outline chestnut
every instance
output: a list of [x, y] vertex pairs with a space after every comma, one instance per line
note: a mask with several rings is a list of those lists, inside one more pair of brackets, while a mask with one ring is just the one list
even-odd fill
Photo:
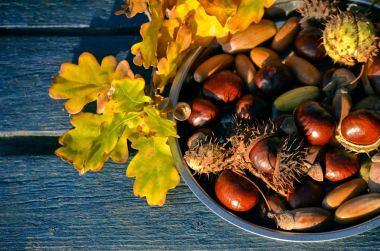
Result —
[[190, 116], [188, 120], [191, 125], [195, 127], [201, 127], [211, 123], [215, 121], [219, 115], [219, 111], [218, 107], [208, 100], [199, 98], [195, 99], [191, 102], [191, 112]]
[[278, 149], [279, 149], [281, 141], [279, 137], [269, 137], [261, 140], [255, 144], [252, 148], [249, 153], [249, 157], [255, 167], [256, 168], [261, 171], [267, 173], [273, 173], [275, 169], [276, 162]]
[[242, 87], [243, 87], [241, 78], [237, 75], [230, 71], [223, 71], [213, 75], [205, 82], [204, 82], [202, 91], [205, 97], [212, 99], [216, 101], [220, 101], [226, 103], [235, 101], [242, 96]]
[[206, 128], [202, 128], [198, 130], [191, 136], [190, 136], [187, 142], [187, 145], [189, 149], [193, 149], [200, 145], [198, 144], [203, 144], [207, 143], [212, 139], [214, 135], [212, 131], [210, 129]]
[[380, 95], [380, 58], [379, 56], [369, 65], [368, 69], [367, 76], [370, 82], [373, 89], [377, 95]]
[[217, 179], [214, 187], [216, 196], [223, 205], [229, 209], [234, 211], [241, 212], [247, 211], [251, 209], [258, 203], [259, 199], [259, 195], [258, 191], [254, 185], [249, 181], [245, 178], [237, 174], [230, 170], [224, 170]]
[[340, 127], [342, 136], [348, 141], [355, 144], [360, 145], [370, 145], [376, 143], [380, 138], [380, 113], [372, 110], [361, 109], [353, 112], [349, 114], [343, 119]]
[[315, 27], [308, 27], [300, 32], [296, 38], [294, 44], [294, 49], [297, 55], [298, 55], [306, 59], [313, 61], [320, 61], [325, 57], [326, 53], [325, 49], [322, 43], [322, 31], [319, 29]]
[[330, 181], [334, 182], [338, 182], [344, 180], [353, 176], [359, 171], [360, 167], [360, 162], [358, 156], [354, 154], [350, 153], [343, 149], [330, 149], [326, 151], [325, 158], [325, 178]]
[[238, 101], [236, 105], [236, 115], [241, 118], [249, 120], [254, 119], [263, 119], [269, 116], [268, 107], [268, 106], [265, 101], [265, 100], [258, 96], [258, 95], [247, 94], [238, 100]]
[[321, 87], [322, 89], [326, 87], [333, 79], [333, 76], [334, 72], [339, 68], [335, 67], [332, 67], [328, 69], [323, 73], [321, 83]]
[[319, 145], [321, 146], [327, 144], [331, 140], [334, 135], [336, 127], [334, 117], [321, 106], [318, 102], [312, 101], [306, 101], [297, 106], [294, 112], [295, 121], [299, 129], [303, 132], [307, 139], [310, 144], [315, 145]]
[[288, 194], [287, 196], [287, 200], [292, 209], [304, 207], [320, 206], [323, 199], [325, 195], [325, 192], [323, 187], [321, 183], [307, 179], [306, 179], [296, 186], [294, 192]]
[[255, 83], [258, 88], [264, 93], [270, 96], [277, 96], [290, 89], [292, 86], [293, 77], [289, 69], [284, 65], [280, 63], [268, 63], [261, 68], [255, 75]]

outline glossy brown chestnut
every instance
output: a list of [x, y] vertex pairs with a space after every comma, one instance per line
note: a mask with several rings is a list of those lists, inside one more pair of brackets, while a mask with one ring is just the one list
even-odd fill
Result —
[[370, 82], [373, 89], [377, 95], [380, 95], [380, 56], [378, 56], [368, 68], [367, 76]]
[[295, 120], [298, 127], [304, 134], [310, 144], [315, 145], [324, 145], [328, 143], [334, 135], [335, 131], [335, 121], [332, 115], [323, 108], [318, 102], [312, 101], [307, 101], [302, 103], [295, 109], [294, 114]]
[[281, 141], [280, 138], [276, 137], [270, 137], [261, 140], [254, 145], [250, 151], [249, 156], [250, 159], [255, 167], [256, 168], [261, 171], [268, 173], [273, 173], [275, 169], [276, 162], [278, 149], [279, 149]]
[[341, 124], [341, 132], [344, 138], [348, 141], [355, 144], [360, 145], [368, 145], [372, 144], [376, 142], [380, 139], [380, 113], [370, 110], [361, 109], [353, 112], [347, 115], [343, 120]]
[[206, 98], [207, 97], [213, 99], [216, 101], [221, 101], [225, 103], [236, 101], [237, 99], [241, 97], [242, 93], [242, 82], [241, 78], [237, 75], [230, 71], [222, 71], [211, 76], [210, 79], [204, 82], [202, 91]]
[[254, 119], [263, 119], [268, 116], [269, 110], [268, 112], [268, 107], [264, 99], [256, 95], [248, 94], [247, 94], [238, 100], [238, 101], [236, 105], [236, 115], [241, 118], [249, 120]]
[[188, 120], [191, 125], [195, 127], [200, 127], [211, 123], [215, 121], [219, 115], [219, 111], [218, 107], [211, 102], [205, 99], [196, 98], [198, 99], [194, 99], [191, 103], [191, 112], [190, 116]]
[[297, 185], [293, 193], [288, 194], [287, 199], [287, 200], [289, 204], [293, 209], [298, 208], [305, 207], [320, 206], [325, 194], [325, 192], [322, 183], [321, 183], [307, 179], [308, 180], [301, 181], [303, 182]]
[[220, 202], [226, 207], [234, 211], [242, 212], [247, 211], [251, 209], [258, 203], [259, 199], [258, 191], [254, 185], [244, 178], [233, 172], [229, 170], [225, 170], [218, 178], [215, 184], [215, 193]]
[[326, 53], [326, 52], [322, 43], [322, 33], [320, 29], [313, 27], [308, 27], [300, 32], [296, 38], [294, 44], [294, 49], [296, 53], [297, 54], [302, 57], [309, 60], [314, 61], [320, 61], [325, 57]]
[[328, 69], [323, 73], [321, 83], [321, 88], [323, 88], [333, 80], [333, 76], [334, 72], [339, 68], [336, 67], [332, 67]]
[[189, 149], [193, 149], [202, 144], [208, 143], [213, 137], [214, 135], [212, 131], [210, 129], [206, 128], [201, 128], [195, 132], [192, 136], [190, 136], [187, 142], [187, 145]]
[[334, 182], [338, 182], [344, 180], [353, 176], [359, 171], [360, 167], [360, 162], [357, 155], [350, 153], [343, 149], [329, 149], [325, 155], [325, 178], [330, 181]]
[[269, 63], [261, 68], [255, 75], [255, 83], [258, 88], [264, 93], [271, 96], [277, 96], [291, 88], [292, 86], [293, 77], [290, 71], [285, 65], [277, 63]]

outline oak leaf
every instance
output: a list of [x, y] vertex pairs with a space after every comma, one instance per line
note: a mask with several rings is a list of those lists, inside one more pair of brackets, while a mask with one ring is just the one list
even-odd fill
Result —
[[[78, 114], [72, 115], [70, 122], [75, 128], [68, 131], [60, 137], [59, 142], [62, 146], [55, 151], [58, 156], [73, 164], [80, 174], [83, 174], [89, 171], [99, 171], [111, 155], [118, 162], [122, 162], [127, 160], [128, 151], [121, 153], [120, 151], [126, 149], [126, 138], [128, 134], [125, 131], [126, 126], [123, 122], [121, 114], [109, 114], [105, 113], [101, 115], [92, 113], [82, 112]], [[113, 154], [115, 147], [117, 151]]]
[[127, 76], [131, 77], [133, 74], [129, 68], [129, 64], [125, 61], [120, 62], [119, 66], [117, 65], [116, 60], [113, 56], [108, 56], [103, 59], [100, 65], [96, 59], [92, 54], [86, 52], [81, 54], [78, 60], [78, 65], [70, 63], [65, 63], [61, 65], [60, 74], [53, 79], [53, 83], [49, 90], [49, 95], [55, 99], [67, 99], [65, 106], [66, 110], [71, 114], [75, 114], [81, 111], [85, 105], [93, 101], [97, 100], [99, 109], [100, 111], [104, 107], [104, 103], [106, 100], [107, 94], [110, 89], [112, 80], [123, 78]]
[[162, 8], [162, 1], [154, 0], [150, 0], [150, 5], [151, 21], [143, 24], [140, 29], [140, 34], [143, 40], [140, 42], [135, 44], [131, 47], [131, 51], [134, 56], [134, 63], [139, 66], [143, 66], [147, 69], [152, 66], [157, 66], [157, 58], [156, 54], [158, 45], [157, 40], [158, 42], [159, 32], [164, 20], [164, 16]]
[[174, 122], [165, 118], [161, 116], [160, 112], [156, 108], [150, 107], [144, 107], [144, 110], [140, 112], [130, 112], [125, 118], [125, 123], [129, 128], [130, 130], [134, 130], [132, 134], [132, 131], [130, 135], [137, 134], [141, 137], [149, 136], [162, 137], [178, 137], [176, 131]]
[[252, 22], [259, 23], [262, 18], [264, 14], [264, 8], [269, 8], [273, 4], [275, 0], [241, 0], [238, 6], [236, 13], [228, 20], [226, 25], [231, 33], [234, 33], [245, 30]]
[[141, 137], [132, 142], [132, 148], [139, 150], [133, 159], [132, 159], [127, 168], [126, 175], [129, 177], [136, 177], [133, 188], [135, 196], [146, 197], [148, 205], [156, 205], [161, 206], [165, 203], [167, 191], [179, 185], [180, 178], [173, 162], [173, 158], [171, 154], [169, 146], [167, 144], [167, 137]]

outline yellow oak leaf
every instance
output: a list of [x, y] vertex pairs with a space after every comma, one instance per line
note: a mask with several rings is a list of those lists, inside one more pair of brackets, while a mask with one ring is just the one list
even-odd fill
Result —
[[180, 177], [175, 167], [169, 146], [167, 144], [167, 137], [141, 137], [132, 142], [132, 148], [138, 150], [138, 152], [128, 165], [126, 173], [127, 177], [136, 177], [133, 188], [135, 196], [145, 197], [149, 205], [154, 205], [161, 206], [165, 203], [168, 190], [175, 188], [179, 183]]
[[147, 10], [149, 2], [149, 0], [125, 0], [125, 4], [122, 5], [122, 10], [116, 11], [116, 13], [114, 14], [118, 15], [125, 14], [128, 18], [132, 18], [133, 17], [137, 14], [139, 13], [143, 13]]
[[160, 113], [156, 108], [150, 107], [144, 107], [144, 110], [140, 112], [131, 112], [126, 115], [125, 119], [125, 123], [131, 131], [130, 135], [134, 134], [138, 134], [139, 136], [174, 137], [178, 137], [176, 131], [174, 122], [166, 118], [162, 117]]
[[205, 10], [206, 13], [212, 16], [215, 16], [218, 20], [223, 26], [225, 25], [227, 20], [236, 13], [237, 7], [240, 1], [238, 0], [199, 0], [200, 3]]
[[230, 32], [234, 33], [245, 30], [252, 22], [256, 23], [260, 22], [264, 14], [264, 7], [267, 8], [273, 4], [275, 0], [240, 0], [239, 3], [238, 8], [235, 15], [228, 19], [226, 25]]
[[158, 45], [157, 44], [158, 39], [160, 30], [164, 20], [164, 16], [162, 8], [162, 1], [154, 0], [149, 1], [151, 17], [151, 21], [146, 23], [141, 26], [140, 30], [140, 34], [143, 40], [140, 42], [135, 44], [131, 47], [131, 51], [134, 56], [135, 54], [134, 63], [139, 66], [143, 66], [147, 69], [152, 66], [157, 66], [157, 58], [156, 54]]
[[[73, 164], [80, 174], [83, 174], [89, 171], [99, 171], [111, 155], [118, 162], [123, 162], [127, 160], [128, 156], [128, 150], [122, 153], [120, 152], [126, 149], [126, 138], [128, 134], [124, 131], [126, 127], [123, 121], [121, 114], [113, 113], [109, 114], [105, 113], [101, 115], [91, 113], [83, 112], [78, 114], [72, 115], [70, 122], [75, 128], [68, 131], [60, 137], [59, 142], [62, 146], [55, 151], [58, 156]], [[112, 154], [116, 147], [116, 152]]]
[[116, 60], [113, 56], [108, 56], [103, 59], [100, 65], [96, 59], [92, 54], [86, 52], [81, 54], [78, 60], [78, 65], [70, 63], [65, 63], [61, 65], [60, 72], [53, 80], [53, 83], [49, 90], [49, 95], [54, 99], [67, 99], [65, 106], [66, 110], [71, 114], [75, 114], [81, 111], [86, 104], [96, 100], [98, 101], [98, 112], [104, 108], [104, 103], [107, 98], [107, 94], [110, 89], [112, 80], [119, 79], [129, 76], [129, 77], [133, 76], [133, 72], [130, 70], [129, 65], [126, 61], [122, 61], [118, 66]]

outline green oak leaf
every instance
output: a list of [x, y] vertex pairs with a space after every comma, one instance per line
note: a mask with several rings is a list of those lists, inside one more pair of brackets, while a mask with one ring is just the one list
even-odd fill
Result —
[[150, 97], [145, 95], [144, 91], [145, 83], [144, 79], [140, 78], [130, 79], [132, 78], [122, 78], [124, 79], [116, 80], [112, 81], [112, 88], [114, 91], [111, 97], [113, 103], [116, 112], [122, 112], [139, 111], [143, 109], [144, 105], [152, 101]]

